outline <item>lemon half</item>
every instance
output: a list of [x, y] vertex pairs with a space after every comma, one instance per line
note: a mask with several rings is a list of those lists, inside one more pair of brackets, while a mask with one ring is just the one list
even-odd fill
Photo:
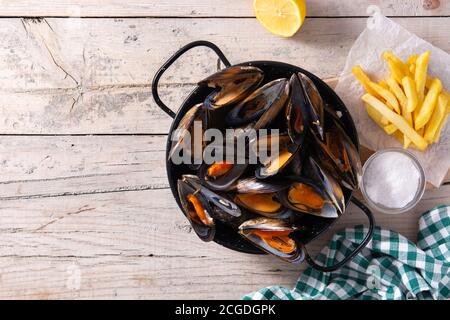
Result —
[[254, 0], [253, 6], [257, 20], [269, 31], [274, 34], [284, 37], [291, 37], [297, 32], [305, 20], [306, 12], [306, 7], [305, 0]]

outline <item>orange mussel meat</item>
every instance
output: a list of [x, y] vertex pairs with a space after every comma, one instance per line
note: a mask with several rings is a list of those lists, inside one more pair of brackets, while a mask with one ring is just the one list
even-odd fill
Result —
[[212, 219], [208, 218], [205, 213], [205, 210], [201, 202], [198, 198], [198, 197], [192, 194], [188, 194], [186, 198], [190, 206], [189, 214], [193, 220], [198, 222], [199, 221], [204, 224], [208, 226], [212, 224]]
[[291, 204], [300, 209], [309, 208], [315, 210], [319, 210], [323, 208], [324, 204], [324, 200], [322, 196], [318, 192], [314, 190], [314, 188], [303, 183], [294, 183], [289, 190], [288, 194], [288, 198]]
[[207, 175], [210, 177], [216, 178], [224, 175], [228, 172], [230, 171], [233, 166], [233, 164], [226, 162], [219, 162], [212, 164], [207, 170]]

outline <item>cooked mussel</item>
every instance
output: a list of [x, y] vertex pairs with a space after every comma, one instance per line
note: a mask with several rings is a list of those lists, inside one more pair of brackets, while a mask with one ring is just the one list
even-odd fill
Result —
[[278, 192], [286, 188], [286, 184], [284, 180], [278, 179], [274, 179], [260, 180], [255, 177], [246, 177], [248, 178], [239, 179], [235, 184], [233, 191], [243, 194], [246, 193], [269, 193]]
[[298, 92], [299, 94], [303, 94], [303, 99], [306, 104], [304, 109], [307, 113], [308, 117], [309, 126], [314, 135], [316, 135], [320, 140], [324, 139], [323, 129], [324, 125], [324, 108], [325, 108], [323, 100], [317, 88], [309, 77], [301, 73], [297, 73], [298, 80], [299, 80], [303, 90]]
[[[224, 212], [228, 215], [235, 217], [239, 217], [241, 215], [241, 211], [239, 207], [229, 199], [226, 195], [220, 194], [209, 189], [203, 185], [201, 180], [197, 176], [193, 175], [183, 175], [182, 180], [187, 183], [193, 188], [201, 193], [205, 198], [211, 208], [213, 212], [218, 211], [214, 209], [219, 209]], [[210, 215], [214, 218], [214, 214]]]
[[228, 162], [224, 161], [220, 161], [212, 164], [204, 164], [200, 167], [199, 172], [199, 176], [210, 189], [224, 191], [231, 189], [236, 180], [244, 173], [247, 167], [247, 164], [240, 164], [236, 163], [232, 164]]
[[205, 105], [207, 109], [215, 109], [232, 104], [237, 103], [248, 95], [259, 85], [263, 78], [263, 73], [259, 68], [248, 66], [233, 66], [221, 70], [198, 83], [199, 86], [208, 86], [216, 89], [205, 99]]
[[255, 123], [253, 127], [255, 130], [265, 128], [273, 121], [285, 105], [289, 96], [289, 83], [287, 79], [277, 79], [266, 84], [255, 91], [245, 99], [235, 106], [228, 114], [226, 118], [227, 124], [233, 127], [240, 126], [249, 123]]
[[333, 202], [322, 187], [309, 180], [301, 177], [293, 177], [292, 180], [287, 189], [280, 193], [280, 197], [283, 204], [287, 207], [295, 211], [314, 215], [325, 218], [337, 218], [339, 212]]
[[248, 240], [263, 250], [284, 260], [293, 263], [298, 263], [304, 260], [304, 254], [297, 243], [291, 236], [296, 229], [295, 227], [283, 220], [266, 218], [254, 218], [256, 219], [249, 220], [240, 225], [239, 230], [240, 234]]
[[316, 157], [319, 163], [335, 176], [344, 187], [354, 190], [358, 188], [362, 174], [362, 167], [360, 157], [357, 149], [336, 118], [330, 117], [331, 120], [333, 118], [331, 127], [326, 129], [324, 142], [317, 140]]
[[[202, 162], [202, 152], [204, 145], [203, 138], [203, 134], [208, 125], [208, 115], [202, 103], [194, 105], [181, 119], [177, 128], [174, 132], [174, 136], [171, 137], [172, 141], [171, 150], [170, 148], [168, 159], [173, 159], [174, 154], [179, 153], [182, 149], [183, 155], [183, 160], [187, 160], [185, 164], [196, 165], [200, 165]], [[196, 122], [199, 126], [197, 131]], [[197, 167], [193, 169], [199, 168]]]
[[210, 241], [214, 238], [215, 232], [215, 224], [213, 219], [210, 215], [212, 211], [203, 195], [197, 190], [191, 186], [183, 179], [179, 179], [177, 185], [179, 197], [184, 213], [194, 230], [201, 240], [206, 241]]
[[314, 181], [317, 186], [327, 194], [328, 198], [333, 204], [337, 210], [338, 213], [341, 214], [345, 211], [345, 198], [341, 187], [337, 180], [325, 169], [320, 166], [311, 156], [305, 164], [304, 171], [305, 177], [310, 179]]
[[282, 204], [277, 193], [286, 188], [286, 185], [276, 181], [271, 182], [261, 181], [253, 177], [249, 178], [243, 179], [237, 181], [235, 187], [236, 193], [233, 200], [238, 205], [252, 212], [268, 217], [288, 217], [290, 212]]
[[210, 241], [214, 238], [215, 232], [215, 221], [216, 219], [226, 223], [232, 222], [234, 220], [238, 221], [242, 214], [241, 209], [225, 195], [219, 194], [207, 188], [201, 184], [201, 180], [196, 175], [183, 175], [177, 182], [178, 193], [183, 210], [194, 231], [204, 241]]
[[301, 145], [303, 142], [308, 125], [308, 111], [306, 110], [307, 104], [301, 83], [297, 74], [293, 74], [289, 80], [290, 90], [290, 98], [287, 105], [286, 110], [287, 128], [290, 139], [291, 138], [292, 142]]
[[[287, 166], [302, 146], [292, 142], [288, 135], [282, 135], [284, 134], [276, 136], [277, 140], [273, 144], [274, 135], [268, 136], [258, 139], [258, 145], [259, 157], [261, 164], [256, 170], [255, 173], [256, 177], [262, 179], [274, 176]], [[270, 155], [262, 157], [261, 150], [269, 147]], [[270, 141], [263, 141], [268, 140]]]

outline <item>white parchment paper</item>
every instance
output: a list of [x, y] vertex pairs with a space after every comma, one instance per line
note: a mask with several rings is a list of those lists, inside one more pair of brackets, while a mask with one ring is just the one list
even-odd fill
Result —
[[[433, 76], [439, 76], [445, 89], [450, 90], [450, 55], [442, 50], [433, 46], [429, 43], [411, 33], [391, 20], [379, 14], [375, 14], [368, 23], [368, 27], [364, 30], [355, 42], [348, 55], [345, 66], [337, 84], [336, 91], [346, 105], [353, 117], [359, 136], [361, 144], [374, 151], [391, 147], [403, 147], [394, 137], [389, 136], [370, 119], [360, 98], [364, 93], [363, 88], [351, 73], [352, 66], [359, 64], [368, 73], [371, 78], [377, 81], [387, 77], [388, 71], [386, 64], [381, 57], [384, 51], [390, 50], [404, 60], [413, 53], [421, 53], [427, 50], [431, 50], [431, 55], [428, 72]], [[446, 124], [441, 133], [439, 143], [430, 145], [424, 153], [409, 147], [408, 150], [417, 156], [425, 170], [427, 181], [438, 187], [442, 182], [450, 166], [450, 120]]]

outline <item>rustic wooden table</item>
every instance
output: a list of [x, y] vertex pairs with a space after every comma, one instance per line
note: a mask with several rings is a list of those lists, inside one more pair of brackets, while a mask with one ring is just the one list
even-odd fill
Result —
[[[309, 16], [300, 32], [292, 39], [281, 39], [266, 32], [253, 17], [251, 1], [233, 0], [165, 0], [128, 4], [124, 1], [67, 0], [28, 0], [0, 1], [0, 298], [235, 298], [264, 286], [276, 284], [292, 287], [302, 269], [266, 256], [252, 256], [229, 251], [213, 243], [203, 244], [193, 233], [177, 207], [168, 187], [165, 171], [165, 142], [171, 119], [157, 108], [150, 93], [150, 82], [156, 70], [171, 53], [188, 42], [200, 39], [213, 41], [222, 48], [232, 63], [263, 59], [283, 61], [304, 67], [324, 78], [337, 76], [342, 68], [349, 48], [366, 25], [367, 7], [371, 4], [379, 5], [383, 14], [394, 17], [395, 21], [444, 50], [450, 53], [450, 1], [419, 1], [347, 1], [315, 0], [308, 3]], [[175, 109], [198, 80], [215, 70], [217, 59], [209, 51], [198, 49], [184, 57], [163, 80], [161, 91], [166, 102]], [[414, 241], [419, 214], [435, 205], [450, 202], [450, 184], [437, 189], [428, 190], [420, 204], [410, 213], [397, 216], [376, 214], [377, 224], [399, 231]], [[336, 229], [366, 221], [352, 205], [336, 226], [311, 246], [315, 253], [327, 242]]]

